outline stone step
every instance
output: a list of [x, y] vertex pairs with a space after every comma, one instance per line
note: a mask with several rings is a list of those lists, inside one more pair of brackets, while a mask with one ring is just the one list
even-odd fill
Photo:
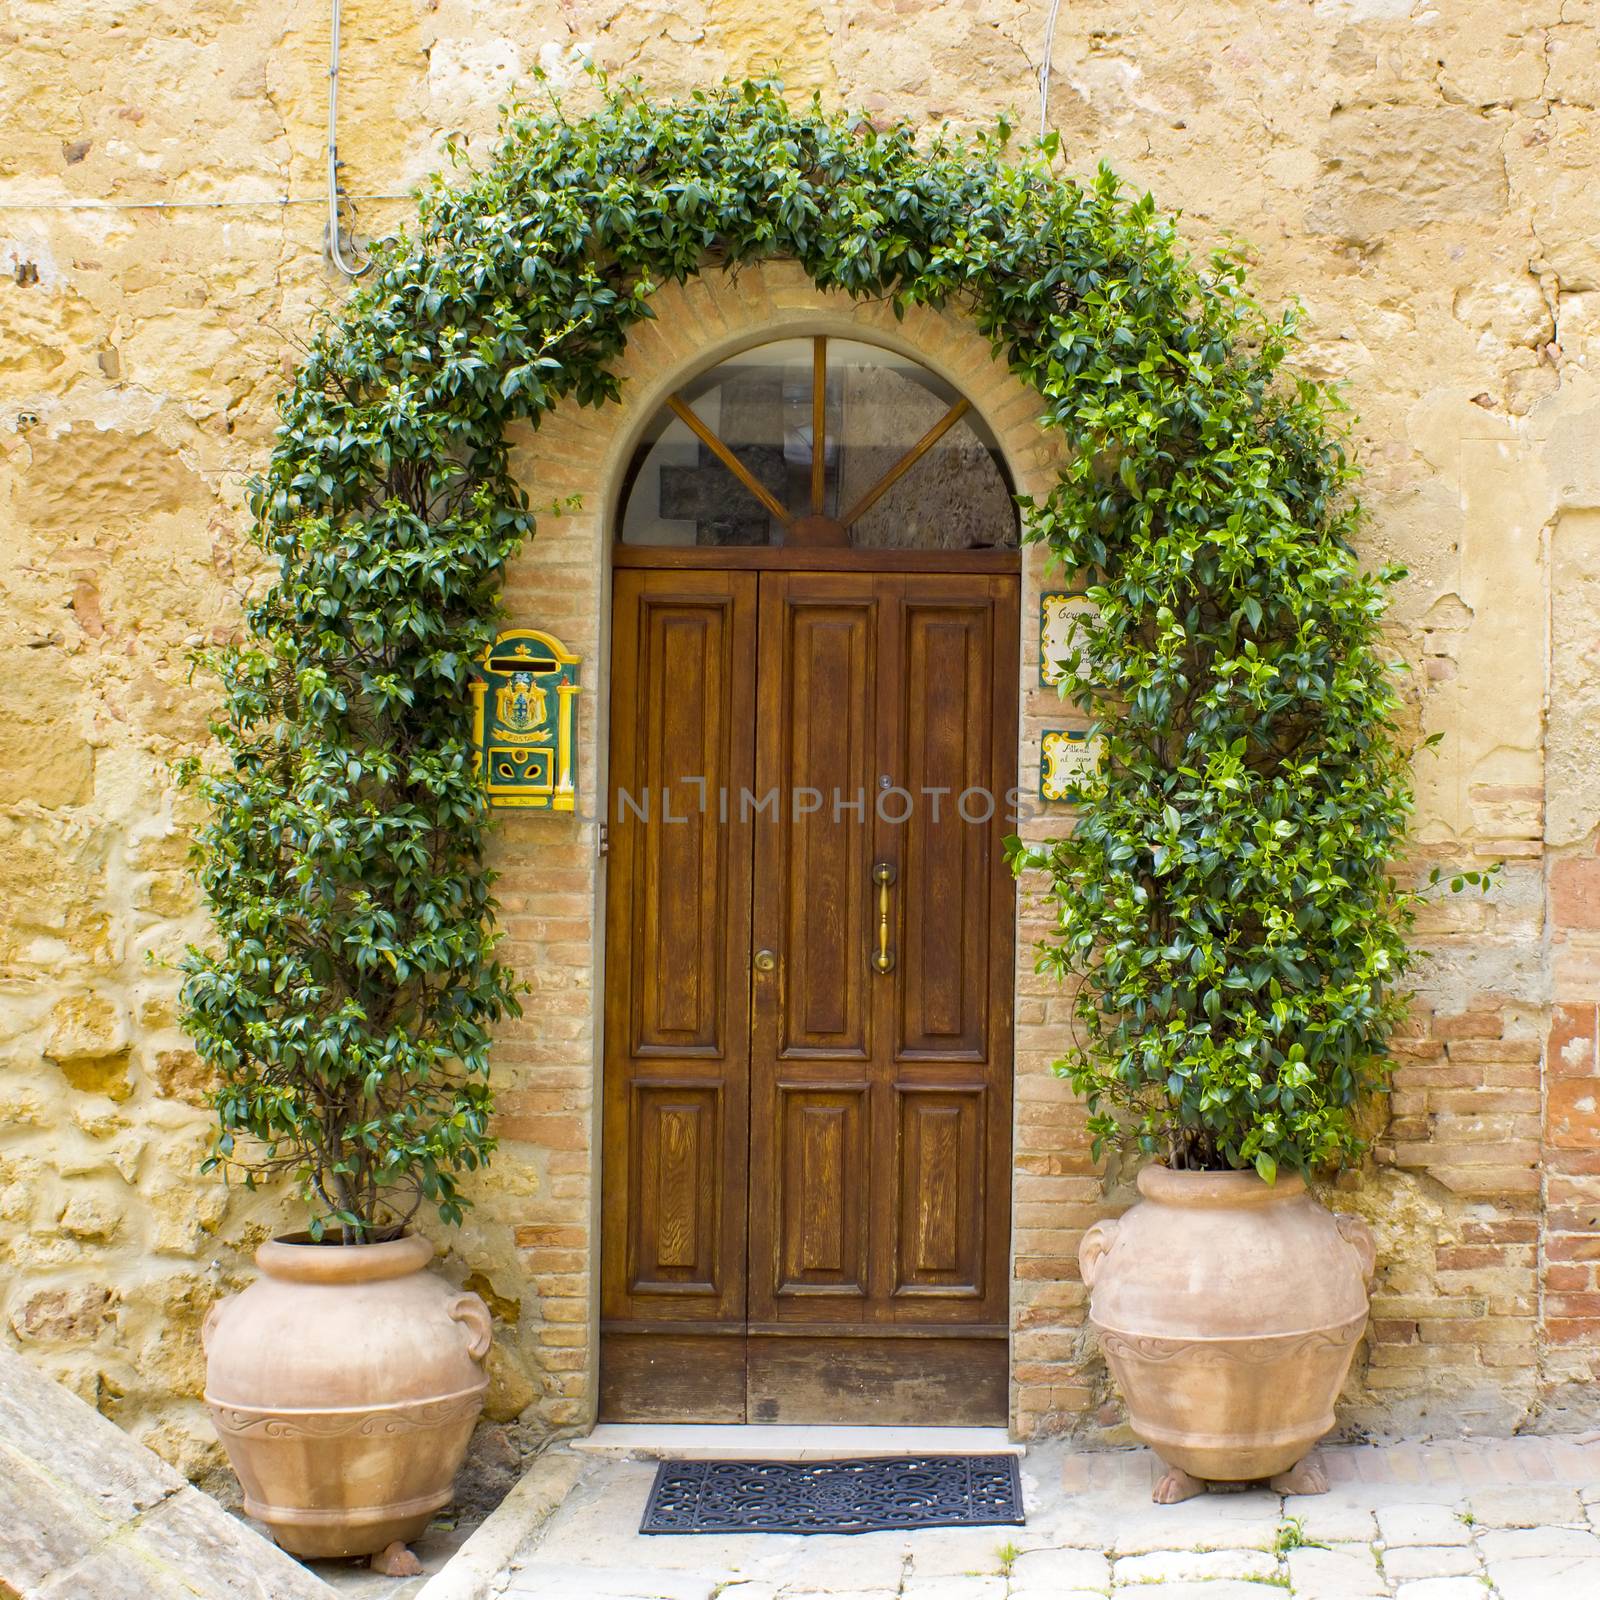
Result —
[[12, 1592], [23, 1600], [309, 1600], [333, 1600], [334, 1591], [275, 1545], [254, 1532], [88, 1405], [34, 1370], [22, 1357], [0, 1347], [0, 1596]]
[[678, 1459], [746, 1459], [784, 1461], [851, 1459], [912, 1455], [1025, 1454], [1025, 1446], [1010, 1439], [1002, 1427], [897, 1427], [763, 1424], [713, 1425], [600, 1423], [587, 1437], [571, 1441], [573, 1451], [615, 1457]]

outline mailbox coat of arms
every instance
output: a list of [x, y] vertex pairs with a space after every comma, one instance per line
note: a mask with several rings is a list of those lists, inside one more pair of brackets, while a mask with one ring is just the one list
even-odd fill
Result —
[[550, 634], [528, 629], [513, 629], [500, 633], [480, 661], [472, 686], [474, 745], [478, 753], [480, 777], [491, 806], [571, 812], [575, 809], [575, 730], [579, 659]]

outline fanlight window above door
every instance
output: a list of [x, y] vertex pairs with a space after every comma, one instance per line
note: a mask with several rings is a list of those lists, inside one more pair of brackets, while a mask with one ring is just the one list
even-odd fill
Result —
[[862, 342], [821, 336], [773, 342], [742, 352], [696, 377], [671, 397], [653, 420], [628, 466], [619, 517], [620, 537], [626, 544], [696, 546], [795, 546], [954, 550], [1017, 546], [1019, 525], [1013, 487], [996, 441], [968, 401], [940, 377], [905, 356]]

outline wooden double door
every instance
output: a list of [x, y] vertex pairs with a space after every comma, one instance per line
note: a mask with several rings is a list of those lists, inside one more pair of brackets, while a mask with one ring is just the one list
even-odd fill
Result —
[[1015, 786], [1018, 579], [986, 572], [621, 570], [615, 576], [602, 1189], [601, 1416], [609, 1420], [1002, 1424], [1007, 1415], [1014, 887], [1001, 853]]

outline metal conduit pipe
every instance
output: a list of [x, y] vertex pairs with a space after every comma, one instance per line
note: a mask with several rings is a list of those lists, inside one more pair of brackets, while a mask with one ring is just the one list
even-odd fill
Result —
[[[341, 246], [345, 237], [340, 218], [341, 197], [338, 170], [340, 165], [337, 152], [337, 120], [341, 17], [341, 0], [331, 0], [331, 11], [327, 151], [327, 193], [328, 215], [326, 234], [327, 252], [336, 269], [348, 278], [354, 279], [366, 272], [372, 266], [371, 257], [355, 266], [347, 265]], [[353, 231], [348, 237], [350, 248], [355, 251]]]
[[1046, 25], [1042, 61], [1039, 69], [1040, 113], [1039, 139], [1043, 139], [1048, 131], [1048, 113], [1054, 36], [1062, 0], [1051, 0]]

